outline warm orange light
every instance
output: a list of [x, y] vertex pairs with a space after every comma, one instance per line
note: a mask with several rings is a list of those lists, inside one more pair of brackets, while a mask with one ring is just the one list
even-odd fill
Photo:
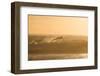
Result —
[[88, 34], [88, 18], [86, 17], [69, 17], [55, 16], [34, 16], [30, 15], [29, 18], [29, 26], [28, 24], [29, 28], [29, 34], [32, 35], [50, 35], [48, 34], [53, 35], [57, 34], [60, 35], [78, 35], [87, 36]]

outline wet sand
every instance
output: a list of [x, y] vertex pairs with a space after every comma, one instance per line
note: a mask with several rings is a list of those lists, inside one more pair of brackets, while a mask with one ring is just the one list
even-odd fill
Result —
[[87, 58], [87, 54], [29, 54], [29, 60], [47, 60], [50, 59], [48, 60], [61, 59], [74, 59]]

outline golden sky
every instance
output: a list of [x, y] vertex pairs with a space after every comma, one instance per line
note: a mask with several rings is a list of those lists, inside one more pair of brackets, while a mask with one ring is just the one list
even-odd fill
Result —
[[29, 32], [29, 35], [50, 35], [48, 34], [53, 35], [57, 34], [60, 35], [76, 35], [87, 36], [88, 34], [88, 18], [84, 17], [69, 17], [65, 16], [67, 17], [59, 16], [40, 16], [36, 15], [38, 16], [34, 15], [29, 15], [28, 17], [29, 21], [28, 19], [29, 23], [28, 22], [29, 26], [28, 24], [29, 28], [28, 27]]

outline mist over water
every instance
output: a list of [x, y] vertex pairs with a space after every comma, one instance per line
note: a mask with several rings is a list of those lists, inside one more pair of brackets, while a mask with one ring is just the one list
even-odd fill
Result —
[[61, 59], [74, 59], [87, 58], [88, 48], [88, 41], [87, 41], [88, 39], [87, 38], [89, 37], [85, 36], [80, 36], [64, 35], [29, 35], [28, 46], [28, 60], [46, 60]]

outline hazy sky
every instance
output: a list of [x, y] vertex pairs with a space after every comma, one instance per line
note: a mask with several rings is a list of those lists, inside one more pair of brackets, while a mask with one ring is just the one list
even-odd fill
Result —
[[56, 35], [54, 34], [63, 35], [78, 35], [87, 36], [88, 32], [88, 18], [84, 17], [69, 17], [65, 16], [67, 17], [57, 16], [34, 16], [30, 15], [28, 16], [29, 20], [29, 24], [28, 22], [29, 26], [28, 24], [29, 28], [28, 27], [29, 32], [29, 35], [46, 35], [51, 34]]

